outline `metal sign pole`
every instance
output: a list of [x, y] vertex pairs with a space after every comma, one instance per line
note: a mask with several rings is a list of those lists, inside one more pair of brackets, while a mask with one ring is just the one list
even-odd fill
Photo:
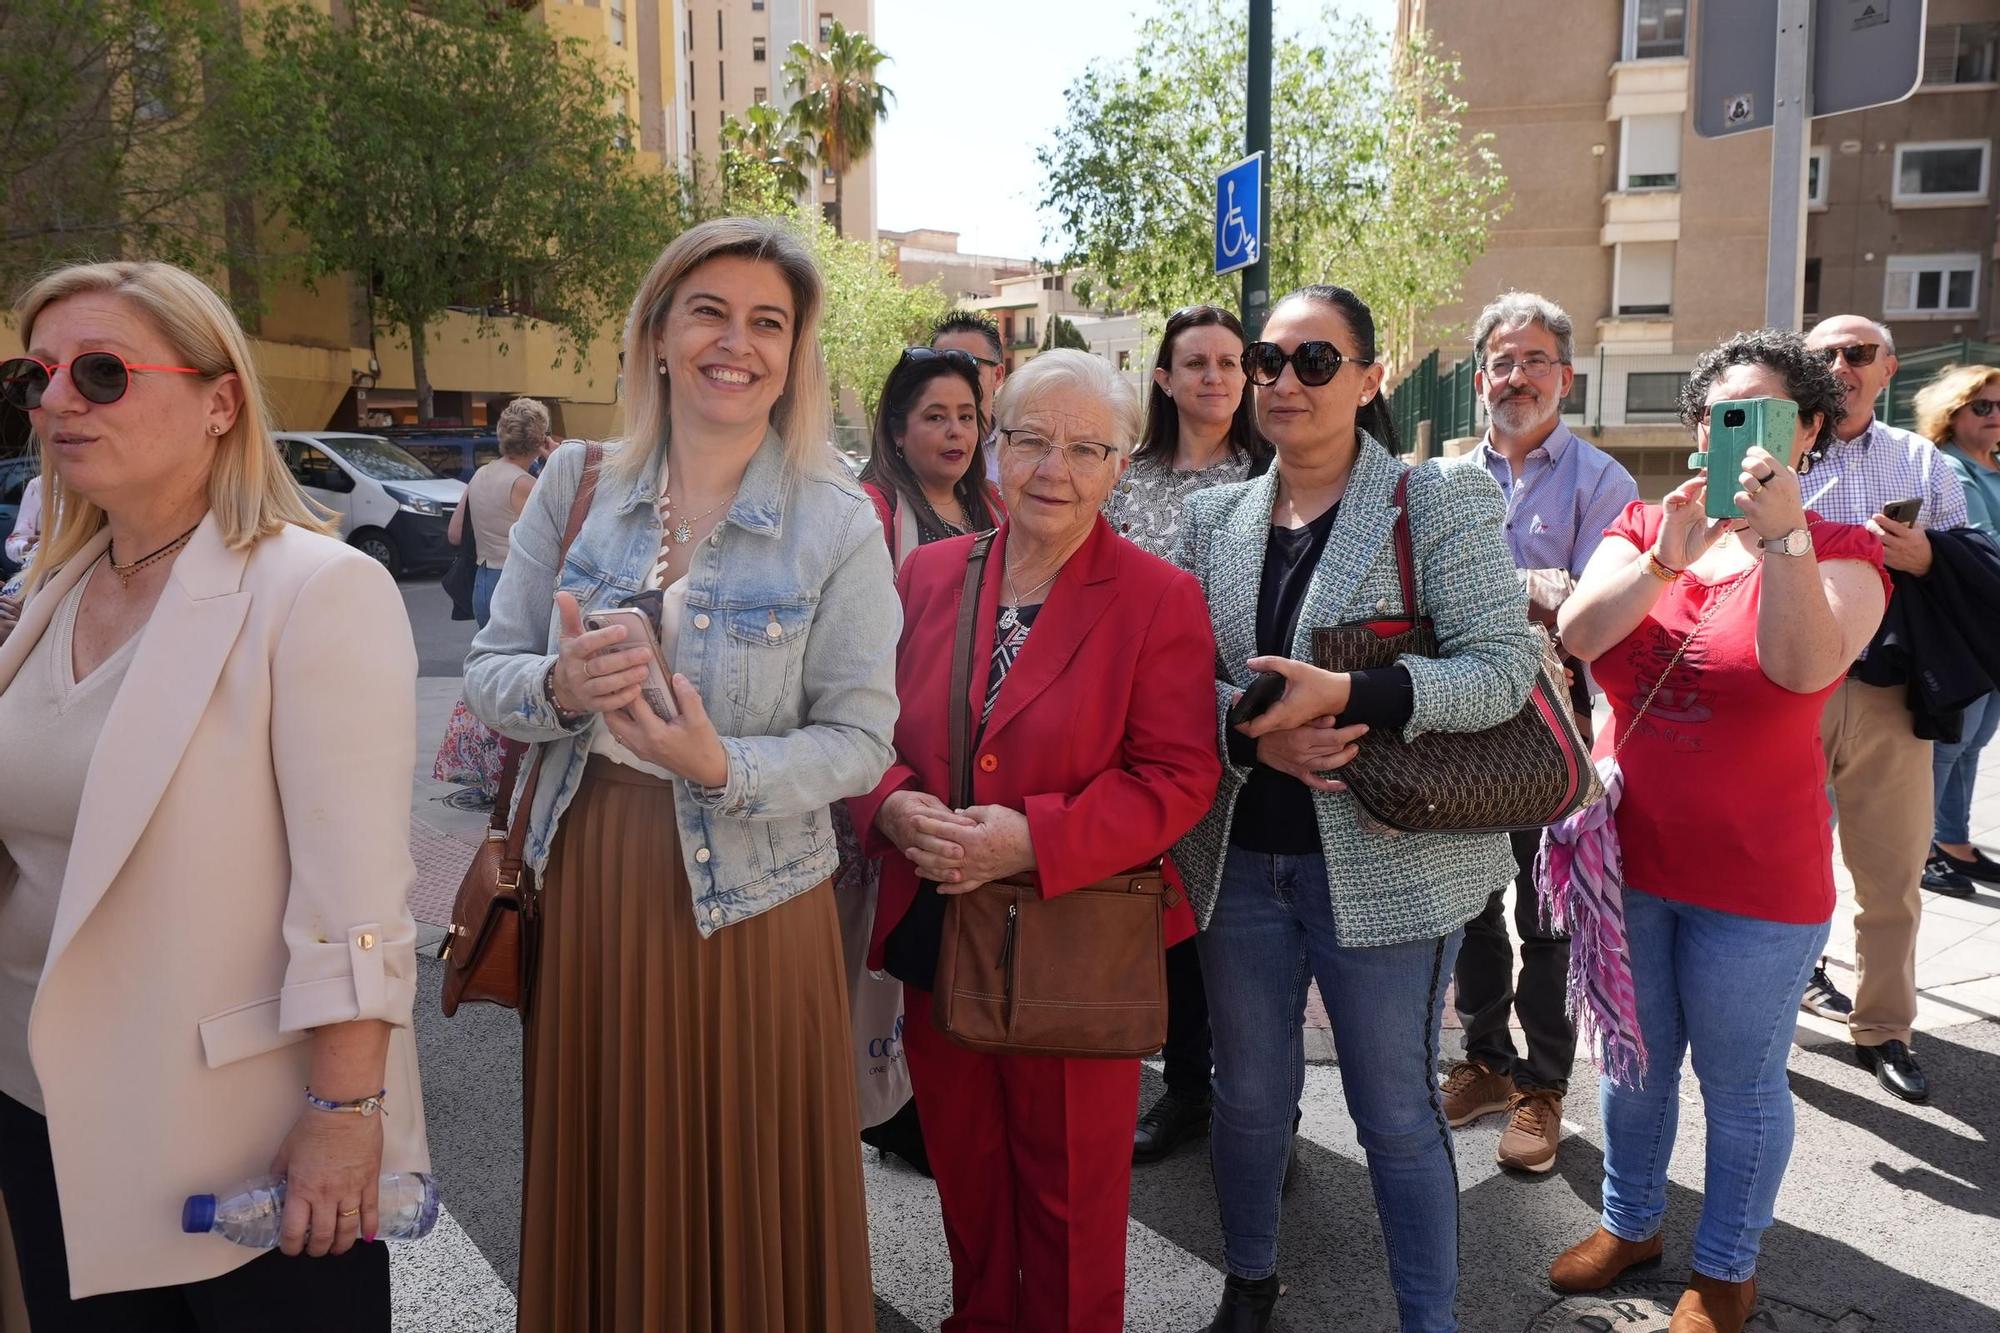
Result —
[[[1249, 0], [1248, 29], [1246, 157], [1263, 153], [1268, 167], [1271, 131], [1272, 0]], [[1242, 270], [1242, 322], [1251, 341], [1260, 339], [1270, 302], [1268, 249], [1270, 180], [1267, 172], [1259, 193], [1258, 248], [1256, 260]]]
[[1802, 319], [1802, 294], [1806, 241], [1806, 188], [1810, 145], [1813, 0], [1778, 0], [1777, 33], [1773, 95], [1773, 135], [1770, 188], [1769, 240], [1764, 317], [1767, 327], [1796, 330]]

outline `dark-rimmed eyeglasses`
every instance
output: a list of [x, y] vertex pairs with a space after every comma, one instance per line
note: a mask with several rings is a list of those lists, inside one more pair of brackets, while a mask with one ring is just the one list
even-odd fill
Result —
[[1979, 398], [1971, 400], [1964, 404], [1965, 409], [1970, 411], [1976, 416], [1983, 419], [2000, 412], [2000, 399]]
[[1004, 456], [1038, 467], [1053, 451], [1062, 454], [1073, 476], [1085, 476], [1101, 471], [1119, 451], [1112, 445], [1090, 441], [1076, 441], [1060, 445], [1037, 432], [1022, 428], [1010, 428], [999, 431]]
[[127, 363], [120, 355], [107, 351], [93, 351], [80, 354], [67, 363], [44, 363], [35, 358], [22, 356], [0, 363], [0, 400], [22, 411], [38, 410], [55, 373], [66, 369], [78, 394], [92, 403], [104, 405], [118, 401], [127, 391], [132, 373], [205, 374], [200, 369], [190, 367]]
[[970, 373], [977, 374], [981, 360], [971, 353], [960, 349], [938, 349], [922, 346], [913, 346], [905, 349], [898, 364], [923, 364], [939, 360]]
[[1276, 383], [1287, 364], [1292, 365], [1300, 384], [1310, 387], [1323, 386], [1332, 380], [1344, 363], [1364, 367], [1374, 364], [1373, 360], [1345, 357], [1333, 343], [1323, 340], [1309, 340], [1300, 343], [1293, 352], [1287, 353], [1274, 342], [1253, 342], [1245, 348], [1243, 363], [1248, 378], [1253, 385], [1268, 387]]
[[1844, 360], [1849, 367], [1861, 367], [1870, 365], [1876, 360], [1881, 348], [1880, 343], [1857, 343], [1841, 346], [1818, 349], [1818, 354], [1825, 363], [1831, 366], [1838, 360]]
[[1532, 355], [1518, 361], [1503, 358], [1491, 361], [1485, 369], [1489, 379], [1498, 382], [1508, 380], [1517, 368], [1528, 379], [1543, 379], [1564, 362], [1539, 355]]

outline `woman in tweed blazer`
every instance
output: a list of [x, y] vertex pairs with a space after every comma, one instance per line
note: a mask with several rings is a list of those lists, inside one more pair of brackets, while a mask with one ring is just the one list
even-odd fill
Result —
[[[1369, 1161], [1403, 1333], [1455, 1331], [1457, 1180], [1435, 1080], [1442, 1002], [1464, 924], [1514, 871], [1506, 835], [1392, 833], [1368, 826], [1342, 784], [1326, 775], [1352, 759], [1355, 739], [1369, 727], [1473, 731], [1501, 723], [1524, 703], [1539, 654], [1502, 532], [1505, 501], [1484, 470], [1419, 466], [1407, 489], [1420, 609], [1434, 620], [1442, 658], [1406, 658], [1386, 669], [1336, 675], [1307, 666], [1311, 629], [1403, 611], [1395, 555], [1396, 432], [1383, 402], [1371, 312], [1345, 288], [1307, 287], [1283, 299], [1246, 357], [1262, 431], [1278, 450], [1275, 470], [1254, 481], [1207, 490], [1188, 501], [1174, 558], [1204, 585], [1218, 646], [1214, 705], [1224, 774], [1215, 806], [1173, 852], [1197, 912], [1215, 1036], [1214, 1161], [1229, 1272], [1213, 1333], [1265, 1330], [1275, 1303], [1279, 1206], [1303, 1079], [1302, 1022], [1308, 981], [1317, 978], [1332, 1023], [1348, 1106]], [[1261, 669], [1286, 676], [1285, 695], [1250, 728], [1230, 728], [1227, 711]]]

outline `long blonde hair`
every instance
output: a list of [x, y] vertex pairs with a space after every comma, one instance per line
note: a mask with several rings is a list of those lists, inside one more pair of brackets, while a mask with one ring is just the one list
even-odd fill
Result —
[[1952, 441], [1951, 419], [1992, 382], [2000, 381], [2000, 368], [1978, 365], [1947, 367], [1915, 394], [1914, 403], [1917, 432], [1941, 447]]
[[657, 467], [670, 438], [670, 378], [658, 372], [656, 344], [679, 286], [694, 269], [716, 257], [737, 256], [774, 264], [786, 279], [794, 301], [793, 339], [786, 388], [771, 410], [771, 424], [785, 442], [788, 464], [808, 472], [824, 468], [831, 459], [829, 391], [818, 331], [823, 303], [824, 284], [806, 243], [784, 224], [766, 219], [734, 217], [702, 222], [679, 235], [659, 256], [634, 298], [624, 330], [622, 382], [628, 415], [627, 433], [607, 467], [607, 477], [620, 487], [629, 487]]
[[[212, 289], [188, 271], [159, 261], [78, 264], [53, 271], [31, 286], [14, 307], [15, 322], [24, 345], [31, 345], [35, 321], [53, 304], [80, 295], [104, 293], [129, 301], [166, 339], [178, 359], [210, 380], [234, 373], [242, 384], [244, 403], [231, 427], [218, 438], [208, 488], [209, 506], [227, 547], [244, 548], [290, 524], [325, 533], [333, 530], [301, 490], [284, 463], [273, 440], [262, 379], [239, 321]], [[88, 544], [107, 522], [105, 511], [68, 487], [47, 451], [43, 451], [43, 504], [46, 532], [26, 577], [26, 589], [31, 593]]]

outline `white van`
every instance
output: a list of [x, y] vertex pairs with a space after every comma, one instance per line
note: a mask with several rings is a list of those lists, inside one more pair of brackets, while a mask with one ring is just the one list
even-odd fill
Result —
[[447, 524], [466, 492], [465, 482], [441, 478], [397, 444], [380, 436], [335, 431], [280, 431], [274, 436], [293, 476], [313, 500], [336, 513], [340, 537], [383, 563], [392, 575], [440, 569], [449, 564], [455, 552], [446, 539]]

